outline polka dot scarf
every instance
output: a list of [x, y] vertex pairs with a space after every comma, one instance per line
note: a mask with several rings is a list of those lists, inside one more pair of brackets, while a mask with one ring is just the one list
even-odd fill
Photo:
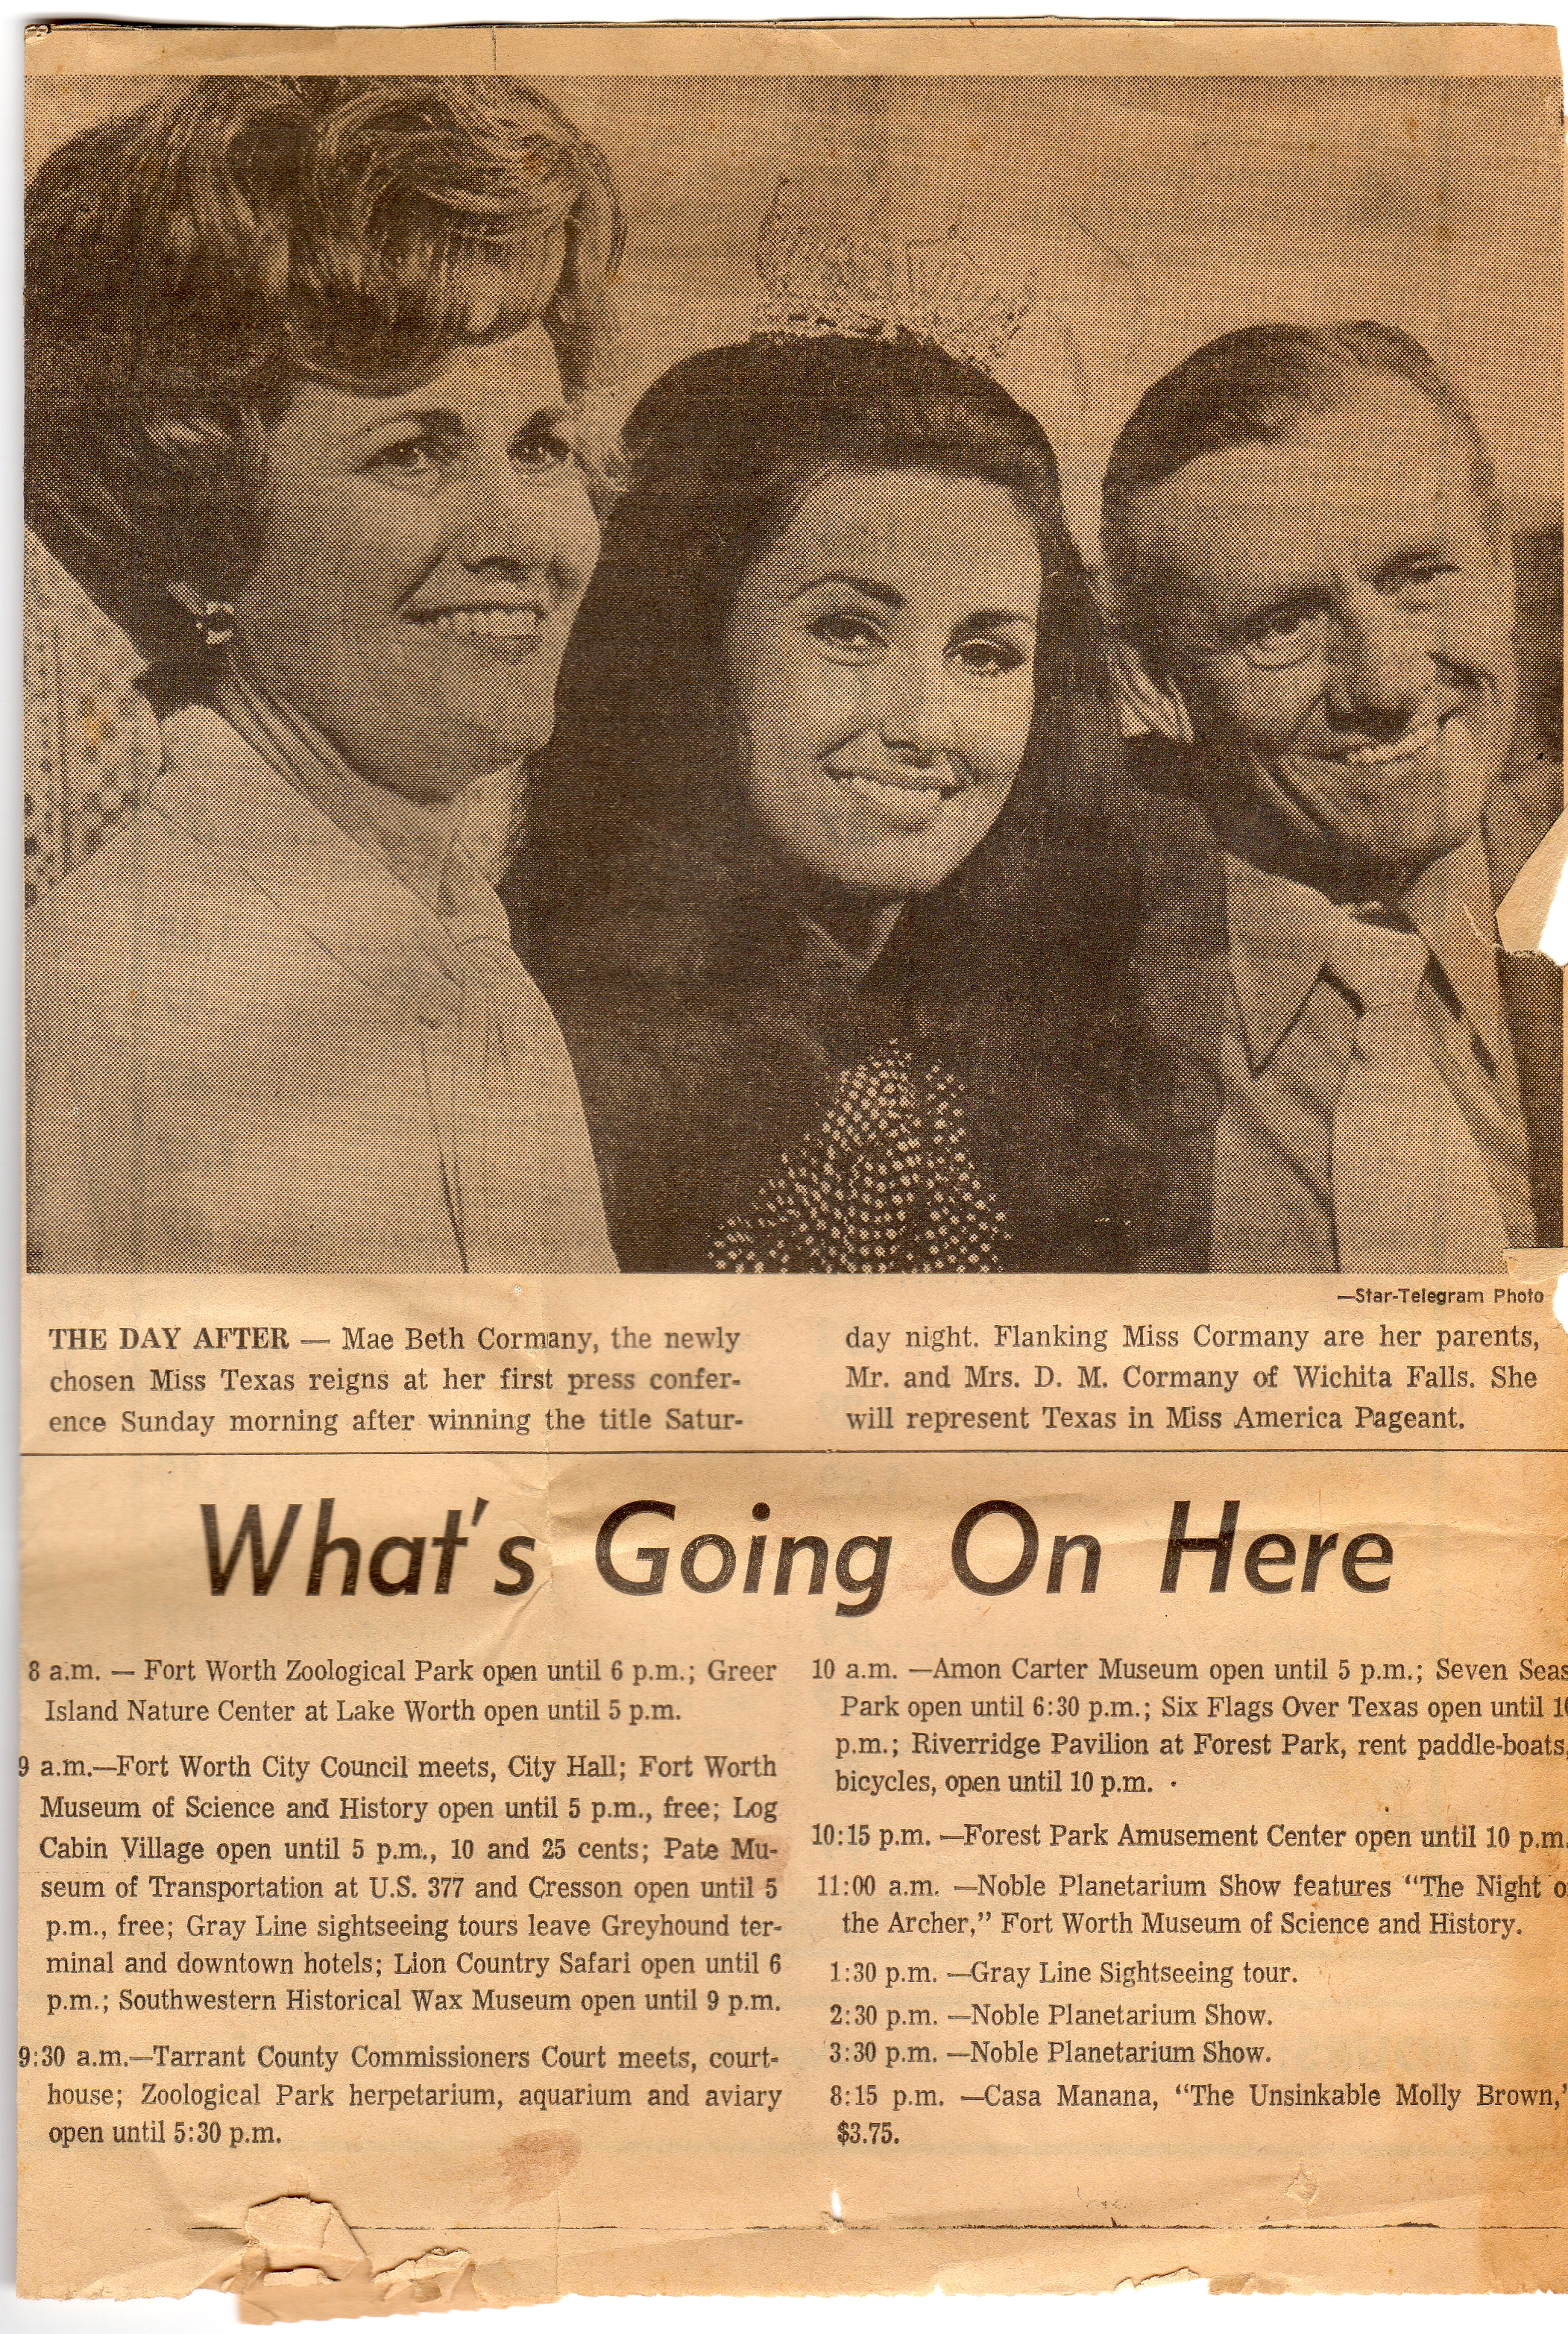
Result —
[[962, 1090], [950, 1069], [919, 1066], [908, 1047], [895, 1044], [839, 1074], [822, 1125], [778, 1160], [751, 1206], [723, 1223], [709, 1249], [709, 1268], [739, 1273], [984, 1272], [1003, 1270], [1011, 1234], [1006, 1217], [976, 1172], [970, 1154]]

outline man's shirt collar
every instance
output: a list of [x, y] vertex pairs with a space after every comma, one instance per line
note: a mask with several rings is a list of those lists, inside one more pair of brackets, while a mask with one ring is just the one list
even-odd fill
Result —
[[[1350, 911], [1315, 891], [1226, 854], [1227, 938], [1230, 979], [1247, 1060], [1255, 1076], [1265, 1067], [1306, 1002], [1337, 940], [1352, 919]], [[1426, 943], [1458, 1007], [1496, 1065], [1504, 1051], [1501, 999], [1496, 967], [1496, 916], [1487, 856], [1478, 830], [1429, 866], [1388, 905], [1403, 918]]]

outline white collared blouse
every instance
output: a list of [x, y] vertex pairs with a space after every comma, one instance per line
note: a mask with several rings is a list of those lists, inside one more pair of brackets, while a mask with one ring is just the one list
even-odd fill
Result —
[[571, 1062], [554, 1017], [509, 948], [501, 903], [471, 864], [453, 861], [439, 913], [368, 843], [346, 833], [209, 709], [193, 708], [165, 725], [163, 776], [139, 817], [42, 901], [28, 921], [29, 1258], [34, 1270], [95, 1272], [543, 1273], [615, 1271], [597, 1175]]

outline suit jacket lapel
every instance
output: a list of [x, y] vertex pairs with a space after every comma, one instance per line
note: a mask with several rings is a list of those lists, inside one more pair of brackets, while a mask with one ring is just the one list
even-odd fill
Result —
[[[1539, 1243], [1555, 1249], [1563, 1244], [1563, 979], [1561, 969], [1542, 954], [1516, 954], [1499, 948], [1496, 961], [1499, 985], [1512, 1036], [1530, 1155], [1531, 1178]], [[1544, 824], [1506, 781], [1495, 789], [1482, 821], [1496, 902], [1501, 902], [1543, 837]]]
[[1562, 970], [1543, 954], [1520, 955], [1500, 950], [1497, 960], [1499, 982], [1513, 1037], [1522, 1112], [1526, 1126], [1538, 1241], [1543, 1247], [1556, 1248], [1563, 1244], [1563, 982]]

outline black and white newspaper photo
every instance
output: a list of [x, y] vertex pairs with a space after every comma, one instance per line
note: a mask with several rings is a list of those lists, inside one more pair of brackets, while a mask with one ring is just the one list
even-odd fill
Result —
[[1175, 2272], [1287, 2292], [1517, 2292], [1568, 2283], [1568, 1649], [1563, 1583], [1563, 316], [1562, 82], [1549, 27], [897, 24], [351, 31], [34, 24], [26, 34], [24, 789], [26, 900], [18, 2087], [21, 2293], [130, 2299], [222, 2291], [253, 2324], [619, 2294], [1084, 2293]]

